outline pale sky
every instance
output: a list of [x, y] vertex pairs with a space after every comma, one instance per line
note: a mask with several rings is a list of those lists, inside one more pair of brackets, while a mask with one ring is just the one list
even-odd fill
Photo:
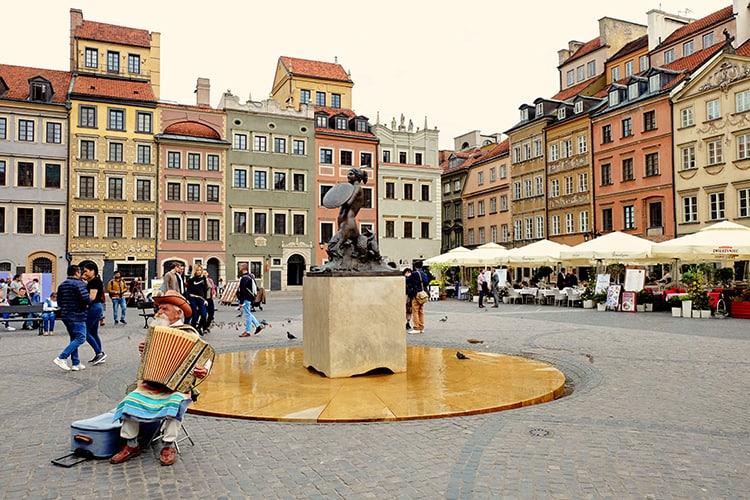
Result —
[[440, 149], [453, 149], [453, 137], [478, 129], [484, 134], [506, 131], [518, 121], [518, 107], [539, 97], [550, 97], [558, 91], [557, 50], [567, 47], [568, 40], [589, 41], [598, 35], [598, 19], [607, 16], [646, 25], [646, 12], [654, 8], [699, 18], [731, 4], [731, 0], [630, 0], [619, 2], [585, 0], [520, 2], [495, 0], [383, 0], [371, 3], [347, 0], [226, 1], [166, 0], [75, 0], [73, 4], [59, 0], [36, 0], [32, 2], [6, 2], [2, 9], [2, 42], [0, 46], [0, 63], [69, 70], [69, 8], [81, 8], [84, 19], [160, 32], [162, 44], [162, 99], [194, 105], [196, 79], [201, 76], [211, 80], [211, 103], [214, 107], [228, 88], [243, 101], [268, 99], [278, 58], [284, 56], [331, 62], [337, 61], [353, 76], [353, 109], [375, 123], [379, 112], [381, 123], [388, 124], [403, 113], [417, 127], [423, 127], [426, 115], [429, 128], [440, 129]]

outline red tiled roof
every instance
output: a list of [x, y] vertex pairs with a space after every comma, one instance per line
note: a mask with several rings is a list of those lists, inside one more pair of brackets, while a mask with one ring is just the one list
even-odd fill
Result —
[[77, 76], [75, 80], [72, 93], [86, 95], [101, 97], [108, 97], [120, 99], [129, 99], [143, 101], [156, 101], [150, 83], [84, 76]]
[[693, 53], [689, 56], [683, 57], [663, 66], [663, 68], [675, 71], [689, 71], [693, 70], [724, 47], [724, 42], [721, 43], [717, 43], [712, 46]]
[[580, 83], [563, 90], [551, 97], [552, 100], [564, 101], [573, 97], [578, 94], [594, 82], [600, 76], [595, 76], [591, 78]]
[[648, 46], [648, 35], [646, 34], [634, 40], [629, 42], [613, 55], [609, 60], [613, 60], [619, 58], [640, 50]]
[[300, 76], [307, 76], [330, 80], [335, 80], [347, 82], [351, 82], [350, 77], [341, 65], [337, 63], [331, 63], [281, 56], [280, 60], [289, 73]]
[[566, 60], [559, 66], [561, 66], [596, 50], [602, 47], [601, 38], [597, 37], [584, 44], [577, 50]]
[[222, 137], [212, 128], [200, 123], [187, 121], [188, 122], [181, 122], [170, 125], [164, 131], [165, 134], [170, 134], [194, 137], [199, 137], [218, 140]]
[[78, 38], [92, 40], [109, 42], [133, 46], [150, 47], [150, 36], [148, 30], [125, 27], [90, 21], [83, 21], [83, 25], [77, 29], [74, 36]]
[[35, 77], [40, 76], [49, 81], [54, 92], [52, 102], [57, 103], [64, 103], [66, 100], [71, 78], [71, 73], [63, 71], [44, 69], [29, 67], [0, 64], [0, 76], [5, 82], [9, 89], [7, 93], [1, 98], [7, 99], [22, 100], [27, 100], [29, 96], [30, 86], [28, 80]]
[[689, 36], [706, 28], [732, 18], [733, 16], [733, 5], [729, 5], [709, 15], [688, 24], [676, 30], [667, 37], [659, 46], [669, 45], [675, 41]]
[[736, 50], [736, 54], [738, 54], [744, 56], [750, 56], [750, 40], [748, 40], [739, 47]]

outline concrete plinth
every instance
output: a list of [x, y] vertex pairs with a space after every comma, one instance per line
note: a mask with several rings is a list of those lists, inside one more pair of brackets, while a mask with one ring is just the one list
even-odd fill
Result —
[[406, 335], [404, 327], [405, 299], [404, 280], [401, 275], [381, 276], [333, 276], [308, 274], [305, 278], [303, 293], [303, 360], [304, 366], [313, 368], [331, 378], [338, 378], [361, 374], [379, 368], [386, 368], [396, 373], [406, 372]]

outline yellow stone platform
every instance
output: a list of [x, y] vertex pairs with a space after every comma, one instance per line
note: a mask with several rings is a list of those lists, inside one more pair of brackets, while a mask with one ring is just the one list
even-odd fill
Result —
[[522, 357], [461, 350], [470, 359], [458, 360], [455, 349], [423, 347], [407, 347], [407, 372], [395, 374], [380, 374], [331, 379], [303, 366], [303, 348], [297, 347], [246, 351], [221, 354], [216, 357], [211, 374], [199, 387], [201, 394], [199, 400], [189, 407], [189, 413], [223, 417], [294, 422], [354, 422], [425, 419], [493, 412], [551, 401], [563, 395], [565, 378], [561, 372], [548, 364]]

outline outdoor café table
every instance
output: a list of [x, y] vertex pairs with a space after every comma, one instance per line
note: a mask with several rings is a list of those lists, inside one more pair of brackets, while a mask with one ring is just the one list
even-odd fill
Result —
[[554, 289], [542, 289], [539, 293], [543, 299], [543, 303], [546, 304], [553, 304], [554, 302], [555, 293]]
[[519, 292], [523, 297], [524, 295], [524, 301], [525, 303], [529, 301], [530, 298], [533, 303], [533, 301], [536, 297], [538, 292], [538, 288], [534, 288], [531, 287], [527, 288], [523, 288], [519, 290]]

